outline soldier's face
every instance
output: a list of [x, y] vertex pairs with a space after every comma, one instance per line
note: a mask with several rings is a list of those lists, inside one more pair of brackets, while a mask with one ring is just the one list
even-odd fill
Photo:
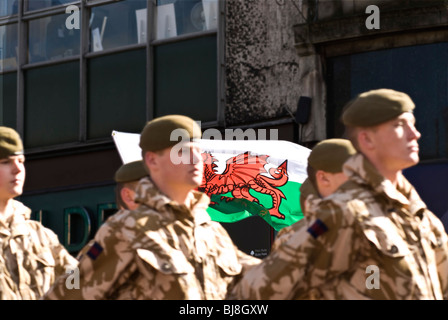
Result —
[[11, 156], [7, 158], [0, 159], [0, 198], [1, 200], [13, 198], [22, 194], [25, 177], [25, 168], [24, 166], [25, 158], [22, 154], [18, 156]]
[[402, 170], [412, 166], [419, 162], [419, 150], [418, 139], [422, 136], [415, 127], [415, 116], [411, 113], [407, 112], [402, 114], [395, 119], [382, 124], [372, 129], [371, 137], [377, 159], [389, 170]]
[[160, 156], [160, 160], [161, 165], [159, 169], [164, 178], [165, 182], [171, 184], [176, 188], [190, 188], [192, 189], [197, 187], [202, 184], [203, 168], [203, 163], [200, 146], [194, 142], [182, 142], [169, 149], [164, 150]]

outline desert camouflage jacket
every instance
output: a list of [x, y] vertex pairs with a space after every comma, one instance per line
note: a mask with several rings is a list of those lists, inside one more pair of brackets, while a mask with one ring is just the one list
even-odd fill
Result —
[[448, 297], [448, 257], [447, 236], [441, 221], [428, 210], [410, 183], [403, 176], [397, 189], [389, 181], [384, 179], [362, 155], [358, 154], [349, 159], [344, 166], [344, 171], [350, 178], [335, 194], [318, 201], [311, 201], [309, 209], [312, 219], [308, 221], [304, 219], [293, 225], [287, 239], [283, 238], [280, 244], [275, 246], [268, 257], [248, 272], [234, 289], [229, 298], [248, 299], [443, 299]]
[[59, 242], [57, 235], [52, 231], [44, 227], [38, 222], [29, 219], [31, 210], [19, 202], [14, 200], [14, 212], [10, 219], [6, 221], [0, 219], [0, 299], [5, 300], [22, 300], [20, 299], [32, 300], [40, 298], [52, 285], [56, 277], [65, 273], [67, 268], [74, 268], [77, 264], [77, 260], [69, 254], [66, 250]]
[[283, 228], [277, 233], [275, 240], [271, 247], [271, 250], [274, 250], [290, 237], [293, 232], [300, 226], [307, 225], [312, 218], [308, 209], [312, 205], [311, 202], [320, 201], [321, 198], [311, 181], [307, 178], [303, 183], [300, 188], [300, 203], [301, 209], [303, 213], [303, 218], [294, 224]]
[[139, 184], [135, 201], [140, 203], [139, 208], [134, 211], [123, 210], [110, 217], [99, 229], [94, 239], [81, 253], [79, 265], [79, 289], [68, 289], [65, 284], [67, 276], [60, 278], [45, 298], [50, 299], [167, 299], [171, 300], [186, 299], [222, 299], [226, 296], [228, 288], [243, 272], [244, 268], [259, 263], [259, 259], [254, 258], [238, 250], [225, 230], [219, 223], [211, 221], [206, 209], [210, 200], [204, 193], [194, 192], [194, 204], [189, 208], [172, 201], [158, 191], [149, 178], [143, 178]]

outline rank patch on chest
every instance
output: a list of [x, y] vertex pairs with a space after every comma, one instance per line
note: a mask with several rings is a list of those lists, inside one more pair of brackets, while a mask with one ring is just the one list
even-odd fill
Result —
[[307, 230], [315, 239], [327, 231], [328, 229], [324, 222], [319, 219], [317, 219]]
[[100, 255], [103, 250], [102, 246], [98, 243], [96, 241], [91, 247], [87, 253], [87, 254], [92, 260], [96, 260], [99, 255]]

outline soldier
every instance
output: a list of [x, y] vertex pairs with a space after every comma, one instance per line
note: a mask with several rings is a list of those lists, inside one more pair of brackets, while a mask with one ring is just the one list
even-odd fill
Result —
[[[326, 197], [332, 194], [349, 179], [343, 172], [343, 165], [352, 155], [356, 154], [356, 150], [348, 139], [328, 139], [320, 142], [313, 148], [308, 158], [308, 162], [307, 169], [308, 177], [304, 182], [300, 188], [300, 204], [305, 217], [296, 223], [306, 225], [312, 217], [309, 214], [307, 208], [312, 205], [311, 202], [317, 202]], [[280, 230], [272, 247], [272, 250], [290, 236], [289, 234], [298, 227], [291, 225]]]
[[[134, 210], [138, 207], [138, 203], [135, 202], [135, 195], [139, 180], [148, 175], [141, 160], [122, 164], [113, 176], [116, 183], [115, 194], [116, 203], [119, 210]], [[79, 251], [76, 257], [79, 260], [87, 253], [91, 246], [95, 242], [93, 239]]]
[[448, 257], [447, 236], [440, 220], [428, 210], [413, 187], [402, 174], [402, 170], [418, 163], [419, 157], [418, 140], [421, 134], [415, 129], [414, 104], [410, 97], [404, 93], [386, 89], [379, 89], [360, 94], [345, 107], [342, 119], [347, 129], [348, 135], [358, 153], [347, 160], [343, 169], [349, 180], [330, 196], [310, 206], [309, 211], [315, 217], [310, 225], [299, 228], [260, 264], [248, 271], [233, 292], [231, 298], [287, 299], [446, 299], [448, 295]]
[[194, 140], [201, 137], [200, 127], [190, 118], [178, 115], [170, 115], [155, 119], [147, 123], [142, 132], [140, 142], [144, 165], [150, 175], [140, 180], [137, 189], [135, 200], [139, 205], [135, 210], [121, 210], [106, 221], [98, 231], [94, 238], [94, 242], [79, 262], [80, 290], [68, 290], [64, 285], [66, 277], [60, 277], [45, 298], [50, 299], [223, 299], [234, 282], [243, 272], [244, 268], [257, 264], [260, 260], [247, 255], [237, 249], [227, 233], [220, 224], [211, 220], [206, 210], [210, 200], [205, 194], [194, 191], [202, 182], [203, 166], [201, 152], [198, 145]]
[[356, 153], [356, 150], [348, 139], [328, 139], [318, 143], [312, 150], [308, 158], [308, 164], [307, 169], [308, 177], [302, 185], [301, 188], [300, 200], [302, 209], [306, 215], [307, 198], [312, 199], [325, 198], [333, 193], [344, 183], [348, 180], [342, 169], [343, 165], [348, 158]]
[[59, 242], [57, 235], [37, 221], [30, 220], [31, 210], [14, 198], [21, 195], [25, 178], [24, 153], [23, 146], [20, 136], [14, 129], [6, 127], [0, 127], [0, 256], [0, 300], [32, 300], [40, 298], [50, 288], [56, 277], [76, 268], [77, 262]]
[[143, 165], [143, 161], [136, 161], [124, 164], [115, 172], [114, 179], [116, 183], [116, 202], [119, 209], [123, 209], [134, 210], [137, 208], [138, 204], [134, 201], [136, 188], [140, 179], [148, 175]]

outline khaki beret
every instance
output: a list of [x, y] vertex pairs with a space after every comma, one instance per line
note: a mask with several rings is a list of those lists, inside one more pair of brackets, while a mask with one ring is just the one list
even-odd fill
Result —
[[19, 134], [12, 128], [0, 126], [0, 158], [6, 158], [10, 156], [19, 155], [23, 155], [24, 151], [23, 144]]
[[115, 182], [120, 183], [124, 183], [128, 182], [137, 181], [144, 177], [148, 175], [148, 174], [145, 169], [143, 163], [143, 161], [139, 160], [140, 161], [136, 161], [124, 164], [116, 171], [114, 178]]
[[411, 112], [415, 107], [415, 105], [411, 98], [405, 93], [389, 89], [379, 89], [377, 90], [372, 90], [361, 94], [347, 104], [344, 108], [342, 119], [343, 124], [347, 126], [360, 127], [368, 127], [377, 125], [393, 119], [405, 112]]
[[[186, 116], [180, 115], [167, 115], [149, 121], [142, 130], [140, 138], [140, 146], [143, 151], [159, 151], [173, 146], [182, 141], [194, 139], [200, 139], [202, 134], [200, 126], [192, 119]], [[177, 129], [182, 129], [175, 132], [174, 131]], [[173, 132], [175, 133], [171, 136]]]
[[308, 158], [308, 165], [317, 170], [321, 170], [326, 172], [335, 173], [342, 172], [342, 167], [345, 162], [348, 158], [356, 153], [355, 149], [349, 140], [345, 139], [328, 139], [320, 142], [312, 149], [310, 154]]

